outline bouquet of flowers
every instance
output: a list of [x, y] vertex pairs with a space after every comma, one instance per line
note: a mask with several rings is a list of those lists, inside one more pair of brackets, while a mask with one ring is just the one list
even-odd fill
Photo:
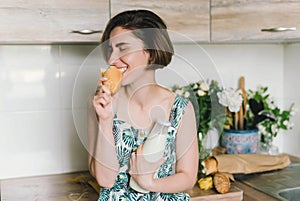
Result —
[[[281, 130], [293, 129], [293, 123], [291, 122], [291, 118], [295, 113], [295, 108], [293, 103], [288, 110], [282, 110], [275, 104], [275, 100], [271, 98], [267, 87], [258, 86], [257, 90], [248, 90], [247, 92], [240, 90], [236, 90], [232, 88], [225, 89], [220, 87], [217, 81], [211, 80], [213, 81], [205, 81], [193, 82], [186, 86], [180, 87], [176, 85], [172, 87], [172, 90], [178, 94], [190, 99], [193, 104], [195, 109], [198, 128], [199, 150], [200, 154], [205, 148], [203, 146], [202, 141], [211, 129], [216, 129], [219, 133], [223, 133], [224, 127], [228, 129], [252, 129], [256, 128], [259, 130], [260, 138], [260, 142], [270, 144], [272, 139], [277, 136], [278, 132]], [[237, 127], [238, 111], [244, 110], [243, 119], [243, 127]]]
[[180, 87], [176, 85], [172, 87], [172, 91], [178, 94], [190, 99], [195, 109], [197, 123], [198, 127], [197, 129], [198, 135], [199, 153], [204, 153], [204, 155], [199, 158], [205, 158], [208, 153], [205, 152], [205, 148], [202, 142], [202, 140], [206, 138], [210, 130], [214, 129], [221, 133], [223, 132], [224, 124], [226, 117], [226, 108], [228, 105], [228, 110], [232, 112], [238, 111], [240, 107], [242, 99], [238, 92], [237, 92], [232, 89], [222, 89], [219, 85], [217, 81], [211, 80], [213, 81], [205, 81], [193, 82], [186, 86]]

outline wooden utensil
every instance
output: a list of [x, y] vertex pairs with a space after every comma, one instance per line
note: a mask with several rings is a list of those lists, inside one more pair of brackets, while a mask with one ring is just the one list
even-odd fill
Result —
[[245, 88], [245, 79], [242, 75], [242, 77], [240, 77], [239, 82], [239, 90], [241, 91], [243, 100], [242, 104], [240, 108], [240, 111], [238, 113], [238, 126], [240, 130], [244, 129], [244, 124], [246, 120], [246, 114], [247, 110], [246, 108], [247, 100], [247, 96]]

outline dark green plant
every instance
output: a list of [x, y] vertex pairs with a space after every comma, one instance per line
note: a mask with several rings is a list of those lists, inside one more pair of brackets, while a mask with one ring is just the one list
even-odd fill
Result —
[[198, 137], [199, 153], [205, 154], [199, 158], [206, 158], [208, 153], [205, 152], [205, 148], [202, 144], [202, 139], [204, 139], [210, 129], [215, 128], [221, 133], [223, 130], [226, 113], [225, 107], [221, 105], [218, 101], [217, 94], [218, 92], [222, 91], [217, 81], [211, 80], [213, 81], [207, 82], [201, 81], [197, 82], [193, 82], [186, 86], [180, 87], [176, 85], [172, 87], [172, 91], [176, 92], [178, 94], [190, 99], [194, 107], [196, 115]]
[[[267, 143], [273, 138], [277, 136], [280, 130], [288, 130], [293, 128], [293, 123], [291, 122], [291, 118], [295, 112], [294, 104], [291, 104], [290, 108], [287, 110], [280, 109], [275, 103], [274, 99], [270, 97], [270, 95], [268, 91], [268, 87], [259, 86], [256, 90], [248, 90], [247, 94], [251, 109], [247, 113], [247, 125], [249, 128], [258, 127], [261, 138], [260, 141], [263, 143]], [[251, 103], [252, 100], [252, 105]]]

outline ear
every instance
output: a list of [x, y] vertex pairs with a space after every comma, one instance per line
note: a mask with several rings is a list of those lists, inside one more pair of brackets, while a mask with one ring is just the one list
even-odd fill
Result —
[[144, 52], [146, 54], [148, 54], [149, 59], [148, 60], [148, 64], [154, 64], [155, 62], [154, 52], [150, 50], [145, 49]]

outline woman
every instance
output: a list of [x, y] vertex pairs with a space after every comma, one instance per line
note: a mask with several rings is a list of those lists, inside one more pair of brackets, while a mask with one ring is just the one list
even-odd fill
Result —
[[[167, 66], [171, 61], [173, 54], [173, 47], [166, 30], [166, 26], [162, 19], [152, 12], [145, 10], [124, 11], [110, 20], [103, 34], [101, 42], [105, 58], [109, 64], [115, 66], [122, 71], [122, 87], [116, 94], [112, 94], [107, 87], [102, 84], [105, 79], [100, 77], [99, 88], [89, 105], [89, 165], [91, 174], [96, 178], [101, 188], [99, 200], [189, 200], [189, 196], [184, 191], [192, 188], [196, 181], [198, 168], [198, 146], [196, 138], [196, 126], [195, 115], [192, 104], [184, 98], [157, 84], [155, 77], [155, 69]], [[142, 146], [150, 130], [158, 118], [170, 121], [172, 126], [168, 133], [168, 138], [163, 160], [153, 163], [146, 161], [142, 155]], [[134, 179], [142, 188], [149, 191], [149, 193], [140, 193], [132, 189], [129, 185], [130, 178]]]

